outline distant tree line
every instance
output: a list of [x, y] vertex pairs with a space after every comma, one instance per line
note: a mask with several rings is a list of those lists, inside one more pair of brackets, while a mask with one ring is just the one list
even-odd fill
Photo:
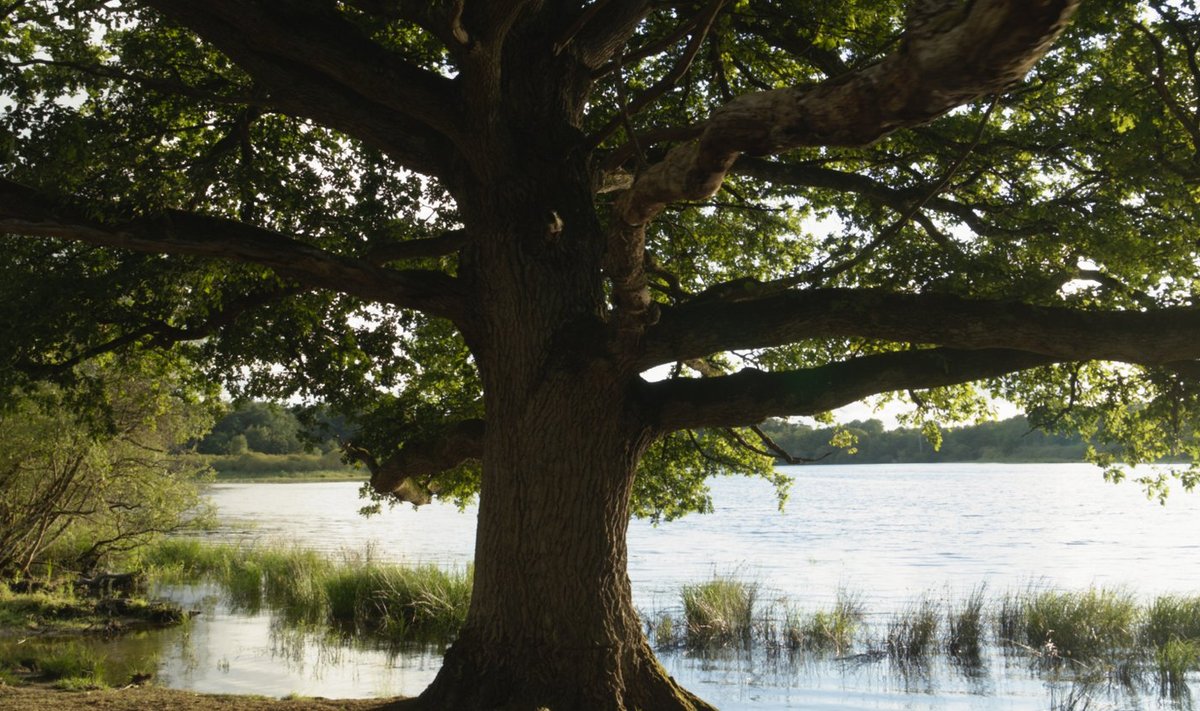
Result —
[[940, 446], [935, 448], [929, 436], [919, 428], [899, 428], [887, 430], [879, 420], [855, 421], [838, 426], [814, 427], [773, 419], [762, 426], [763, 431], [792, 456], [811, 459], [823, 464], [957, 462], [1066, 462], [1083, 461], [1087, 445], [1080, 437], [1047, 433], [1033, 428], [1023, 415], [1000, 421], [942, 429]]
[[281, 455], [315, 452], [327, 453], [333, 451], [349, 435], [349, 427], [343, 417], [333, 415], [322, 407], [286, 407], [275, 403], [256, 401], [248, 401], [234, 404], [218, 419], [211, 432], [196, 442], [196, 452], [209, 455], [240, 455], [250, 453]]
[[[927, 433], [917, 427], [886, 429], [878, 419], [862, 420], [826, 427], [816, 427], [774, 419], [762, 425], [762, 430], [791, 455], [825, 464], [867, 463], [977, 462], [1082, 462], [1087, 445], [1080, 437], [1049, 433], [1033, 428], [1024, 415], [999, 421], [940, 429], [940, 444], [936, 449]], [[250, 453], [284, 455], [311, 452], [330, 453], [350, 435], [351, 429], [345, 420], [321, 408], [288, 407], [272, 402], [248, 401], [230, 405], [208, 434], [196, 443], [196, 452], [211, 455], [240, 455]]]

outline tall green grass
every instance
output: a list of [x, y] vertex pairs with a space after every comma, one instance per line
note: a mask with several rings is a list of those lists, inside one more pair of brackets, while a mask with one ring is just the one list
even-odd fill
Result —
[[1160, 648], [1173, 640], [1200, 640], [1200, 596], [1163, 595], [1154, 599], [1147, 609], [1143, 633], [1146, 642]]
[[681, 592], [686, 624], [686, 640], [689, 645], [698, 646], [723, 645], [734, 643], [749, 644], [752, 636], [754, 603], [757, 593], [757, 585], [726, 576], [717, 576], [707, 582], [684, 586]]
[[858, 597], [843, 590], [839, 590], [834, 607], [805, 614], [788, 606], [783, 622], [783, 638], [790, 650], [803, 649], [816, 652], [831, 652], [839, 655], [847, 653], [853, 646], [857, 634], [863, 622], [864, 610]]
[[1079, 592], [1043, 591], [1027, 595], [1023, 602], [1023, 644], [1042, 650], [1049, 657], [1088, 659], [1117, 656], [1134, 647], [1138, 635], [1141, 611], [1133, 595], [1127, 591], [1104, 588], [1093, 588]]
[[889, 656], [902, 661], [913, 661], [925, 659], [937, 649], [939, 624], [941, 614], [939, 603], [927, 595], [892, 617], [888, 625], [885, 639], [886, 649]]
[[955, 659], [961, 662], [974, 664], [980, 662], [985, 634], [985, 588], [980, 586], [973, 589], [964, 600], [950, 603], [947, 612], [947, 633], [945, 644], [947, 652]]
[[157, 580], [168, 582], [212, 581], [224, 587], [234, 605], [251, 612], [266, 608], [295, 626], [329, 625], [348, 633], [367, 633], [392, 641], [439, 641], [452, 638], [464, 622], [470, 599], [471, 571], [447, 572], [433, 566], [407, 567], [377, 562], [370, 554], [346, 556], [337, 561], [312, 551], [264, 546], [209, 545], [196, 541], [179, 539], [166, 541], [145, 556]]

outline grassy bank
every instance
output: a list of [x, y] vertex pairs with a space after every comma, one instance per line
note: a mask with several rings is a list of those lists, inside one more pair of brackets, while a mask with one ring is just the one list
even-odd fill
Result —
[[363, 634], [394, 642], [423, 641], [445, 641], [453, 638], [465, 618], [471, 590], [471, 571], [447, 572], [433, 566], [407, 567], [379, 562], [369, 554], [346, 554], [334, 559], [306, 550], [266, 546], [212, 545], [189, 539], [174, 539], [161, 542], [146, 553], [145, 561], [155, 579], [164, 582], [214, 582], [222, 586], [235, 606], [249, 611], [270, 610], [292, 625], [325, 625], [347, 634]]
[[216, 481], [265, 481], [276, 482], [299, 481], [332, 481], [361, 480], [366, 477], [365, 470], [344, 463], [337, 452], [276, 455], [251, 452], [238, 455], [198, 455], [214, 470]]

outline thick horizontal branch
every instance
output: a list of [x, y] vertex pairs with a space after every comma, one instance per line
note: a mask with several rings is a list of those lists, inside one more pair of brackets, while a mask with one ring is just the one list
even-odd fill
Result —
[[767, 418], [819, 414], [879, 393], [947, 386], [1002, 375], [1052, 363], [1054, 358], [1015, 350], [995, 349], [968, 351], [949, 349], [928, 349], [873, 355], [804, 370], [770, 373], [749, 369], [728, 376], [660, 381], [643, 385], [650, 416], [656, 428], [663, 433], [684, 429], [752, 425]]
[[371, 250], [364, 258], [369, 262], [375, 264], [384, 264], [397, 261], [444, 256], [455, 253], [469, 243], [469, 235], [465, 229], [459, 229], [445, 232], [435, 237], [417, 239], [382, 245]]
[[[452, 424], [431, 438], [409, 442], [397, 454], [378, 462], [368, 455], [362, 456], [371, 471], [371, 486], [379, 494], [389, 494], [406, 501], [419, 504], [429, 502], [429, 492], [437, 490], [434, 477], [469, 460], [482, 458], [485, 425], [483, 420], [471, 419]], [[351, 447], [350, 456], [360, 456]]]
[[1145, 364], [1200, 359], [1200, 309], [1179, 307], [1147, 311], [1087, 311], [1063, 307], [1030, 306], [1019, 302], [972, 300], [941, 294], [900, 294], [874, 290], [833, 289], [794, 291], [756, 298], [748, 287], [739, 301], [699, 301], [663, 310], [659, 323], [647, 331], [641, 366], [646, 369], [654, 365], [702, 357], [716, 352], [771, 347], [813, 339], [855, 337], [968, 349], [1011, 348], [1063, 360], [1109, 360]]
[[223, 218], [176, 210], [152, 217], [110, 223], [91, 218], [84, 210], [64, 206], [26, 187], [0, 177], [0, 232], [33, 237], [47, 237], [143, 252], [223, 259], [266, 266], [280, 275], [310, 287], [326, 289], [377, 302], [421, 310], [432, 315], [454, 319], [462, 314], [465, 307], [455, 279], [443, 272], [416, 270], [394, 270], [380, 267], [363, 260], [333, 254], [274, 231]]

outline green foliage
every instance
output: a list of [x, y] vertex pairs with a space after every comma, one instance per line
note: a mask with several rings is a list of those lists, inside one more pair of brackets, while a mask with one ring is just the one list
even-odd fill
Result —
[[300, 434], [300, 424], [294, 415], [279, 405], [261, 402], [247, 402], [239, 405], [215, 423], [210, 433], [202, 438], [195, 449], [202, 454], [242, 454], [248, 451], [277, 455], [303, 452]]
[[10, 394], [10, 406], [0, 417], [0, 539], [0, 575], [27, 574], [46, 564], [87, 572], [111, 556], [131, 551], [162, 534], [204, 521], [207, 510], [201, 499], [201, 486], [208, 478], [206, 466], [174, 455], [176, 449], [208, 427], [208, 417], [185, 364], [169, 359], [109, 360], [78, 367], [75, 388], [37, 382]]
[[332, 474], [342, 477], [362, 476], [363, 472], [344, 463], [339, 453], [332, 452], [324, 454], [303, 454], [271, 455], [256, 453], [246, 453], [236, 456], [217, 456], [207, 457], [203, 460], [214, 470], [219, 478], [254, 478]]
[[711, 513], [712, 505], [706, 481], [710, 477], [737, 474], [765, 479], [773, 485], [781, 508], [785, 504], [792, 481], [775, 469], [772, 455], [753, 445], [757, 437], [751, 430], [739, 429], [677, 432], [660, 439], [642, 457], [634, 484], [633, 514], [656, 522], [673, 520], [691, 512]]

